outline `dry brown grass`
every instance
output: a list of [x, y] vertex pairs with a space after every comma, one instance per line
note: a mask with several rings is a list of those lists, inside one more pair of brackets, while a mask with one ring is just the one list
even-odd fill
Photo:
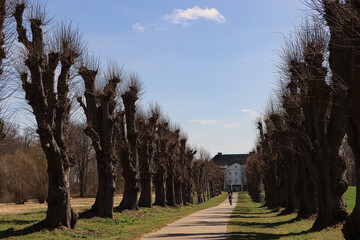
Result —
[[[42, 204], [36, 203], [38, 202], [34, 200], [30, 200], [24, 204], [4, 203], [0, 203], [0, 214], [11, 213], [22, 213], [31, 212], [36, 209], [40, 210], [41, 209], [47, 209], [47, 205], [46, 203]], [[71, 201], [71, 206], [76, 210], [83, 208], [89, 207], [95, 202], [95, 198], [72, 198]], [[122, 198], [122, 194], [120, 194], [115, 196], [114, 205], [115, 206], [119, 205]]]

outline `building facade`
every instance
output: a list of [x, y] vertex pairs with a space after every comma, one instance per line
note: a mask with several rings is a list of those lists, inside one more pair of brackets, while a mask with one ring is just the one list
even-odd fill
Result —
[[247, 182], [245, 174], [245, 169], [246, 159], [249, 154], [226, 154], [218, 153], [213, 159], [214, 163], [222, 169], [224, 173], [224, 189], [231, 189], [234, 191], [247, 191]]

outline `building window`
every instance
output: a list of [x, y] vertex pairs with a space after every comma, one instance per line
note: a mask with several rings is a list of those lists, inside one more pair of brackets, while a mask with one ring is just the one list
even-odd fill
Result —
[[228, 175], [231, 175], [231, 172], [229, 172]]
[[238, 181], [238, 179], [235, 179], [235, 183], [239, 182]]
[[236, 168], [237, 168], [236, 164], [235, 167]]
[[231, 179], [229, 179], [229, 184], [231, 184]]
[[238, 175], [238, 172], [235, 172], [235, 175]]

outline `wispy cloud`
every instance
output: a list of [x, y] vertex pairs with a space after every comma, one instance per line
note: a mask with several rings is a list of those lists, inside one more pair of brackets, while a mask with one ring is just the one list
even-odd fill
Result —
[[190, 122], [203, 124], [204, 125], [214, 125], [219, 123], [223, 121], [221, 120], [190, 120]]
[[144, 26], [137, 22], [138, 23], [133, 24], [132, 26], [133, 30], [140, 32], [144, 32], [146, 28], [146, 26]]
[[132, 27], [133, 30], [139, 32], [144, 32], [149, 30], [150, 31], [162, 31], [167, 30], [167, 27], [155, 24], [151, 24], [141, 25], [141, 24], [137, 22], [138, 23], [133, 24]]
[[197, 6], [194, 6], [196, 7], [185, 9], [187, 10], [178, 9], [174, 9], [172, 13], [164, 16], [164, 19], [166, 19], [175, 24], [182, 24], [183, 26], [187, 26], [189, 25], [188, 21], [194, 21], [199, 19], [202, 18], [217, 22], [218, 23], [222, 23], [226, 21], [225, 17], [216, 9], [214, 8], [208, 9], [210, 8], [201, 8]]
[[255, 118], [258, 118], [263, 116], [264, 115], [260, 113], [251, 109], [245, 109], [241, 111], [244, 113], [246, 113], [251, 116]]

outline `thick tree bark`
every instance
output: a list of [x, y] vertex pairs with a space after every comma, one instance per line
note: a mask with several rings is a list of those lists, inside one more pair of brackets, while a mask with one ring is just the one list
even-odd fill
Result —
[[174, 185], [175, 193], [175, 201], [177, 205], [181, 205], [183, 204], [182, 187], [182, 183], [179, 181], [175, 181]]
[[175, 198], [174, 181], [174, 177], [172, 172], [170, 171], [169, 170], [167, 175], [166, 182], [166, 202], [168, 206], [175, 206]]
[[154, 158], [156, 150], [155, 144], [157, 136], [156, 133], [157, 122], [159, 117], [159, 111], [156, 107], [152, 109], [152, 115], [146, 124], [144, 119], [138, 120], [140, 129], [143, 133], [142, 138], [140, 145], [139, 152], [139, 157], [141, 192], [138, 205], [141, 207], [147, 207], [151, 208], [153, 203], [152, 196], [153, 191]]
[[153, 185], [152, 174], [150, 173], [148, 173], [141, 176], [141, 193], [138, 204], [139, 204], [140, 207], [146, 207], [151, 208], [153, 200], [152, 199], [152, 189]]
[[[138, 202], [138, 193], [140, 189], [139, 172], [135, 169], [139, 167], [137, 166], [136, 168], [136, 162], [134, 167], [132, 160], [127, 157], [122, 157], [121, 159], [123, 167], [124, 189], [123, 198], [120, 204], [115, 210], [118, 211], [122, 211], [126, 209], [133, 210], [137, 210], [139, 209]], [[125, 156], [130, 156], [130, 150], [126, 155], [122, 155]]]
[[141, 192], [138, 204], [139, 204], [140, 207], [147, 207], [151, 208], [152, 206], [152, 184], [153, 186], [152, 179], [152, 173], [150, 165], [152, 161], [153, 156], [152, 151], [150, 144], [149, 134], [145, 133], [148, 131], [145, 127], [146, 126], [142, 126], [142, 131], [145, 131], [139, 150], [139, 156], [140, 176]]
[[55, 228], [63, 226], [65, 227], [74, 228], [77, 220], [78, 216], [71, 207], [70, 202], [70, 181], [69, 183], [70, 167], [64, 167], [63, 164], [58, 164], [62, 162], [62, 157], [59, 152], [55, 151], [51, 148], [44, 146], [45, 154], [47, 158], [52, 160], [48, 161], [48, 197], [47, 201], [48, 207], [45, 222], [45, 226], [48, 228]]
[[154, 176], [155, 195], [155, 200], [154, 205], [156, 205], [164, 207], [166, 206], [166, 182], [165, 171], [163, 170], [158, 169]]
[[[305, 219], [317, 213], [317, 199], [315, 195], [316, 189], [315, 182], [313, 178], [314, 174], [312, 171], [313, 168], [309, 168], [305, 161], [307, 162], [311, 161], [310, 156], [306, 154], [305, 159], [300, 160], [300, 164], [302, 164], [299, 168], [300, 172], [299, 173], [299, 189], [300, 193], [299, 196], [300, 200], [300, 204], [298, 213], [297, 218], [300, 218]], [[309, 165], [312, 163], [308, 163]]]
[[103, 217], [108, 218], [113, 218], [113, 214], [115, 186], [115, 168], [114, 164], [109, 164], [104, 161], [104, 159], [109, 159], [108, 157], [99, 155], [97, 158], [98, 180], [98, 189], [95, 202], [91, 209], [94, 212], [95, 216]]
[[185, 205], [190, 202], [187, 202], [188, 196], [186, 184], [186, 182], [185, 180], [182, 184], [181, 188], [182, 194], [181, 192], [182, 199], [182, 203]]

